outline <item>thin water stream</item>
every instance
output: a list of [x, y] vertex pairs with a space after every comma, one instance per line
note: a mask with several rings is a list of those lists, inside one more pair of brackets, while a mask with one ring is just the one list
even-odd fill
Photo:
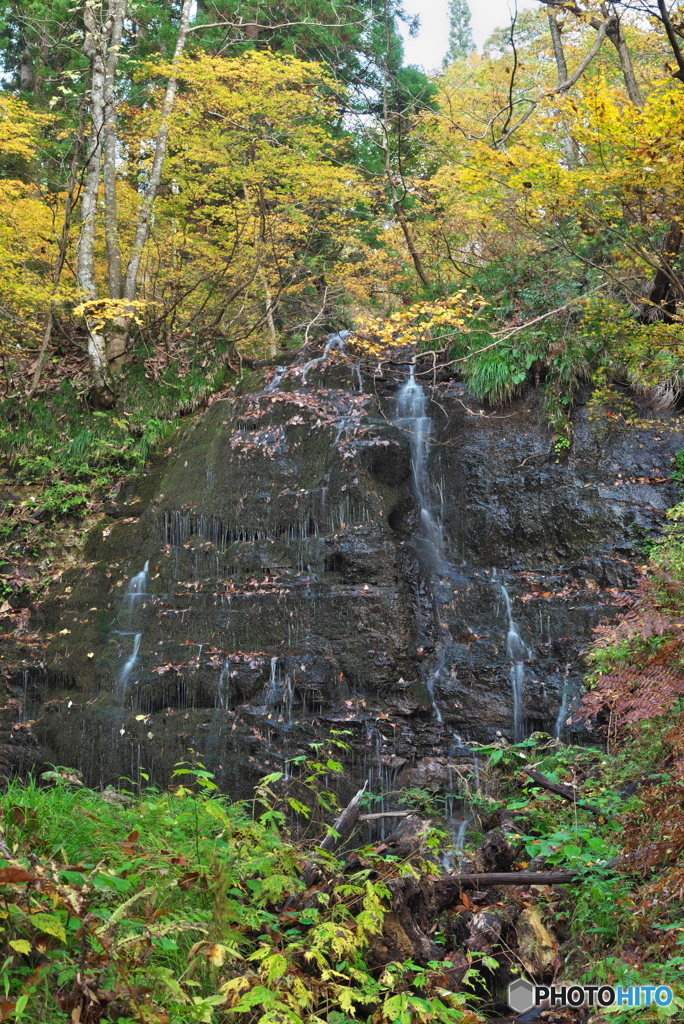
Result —
[[513, 615], [511, 598], [505, 583], [501, 582], [498, 585], [503, 598], [508, 620], [507, 645], [507, 654], [511, 661], [510, 676], [513, 701], [513, 734], [514, 742], [521, 742], [524, 738], [524, 705], [525, 661], [531, 657], [531, 652], [522, 639], [518, 625]]
[[149, 561], [146, 561], [142, 570], [130, 579], [125, 597], [125, 601], [128, 607], [128, 621], [131, 628], [127, 635], [133, 635], [133, 643], [131, 653], [125, 662], [119, 675], [119, 682], [122, 704], [125, 702], [129, 681], [139, 659], [139, 653], [143, 632], [135, 628], [139, 623], [140, 600], [147, 596], [147, 590], [149, 567]]

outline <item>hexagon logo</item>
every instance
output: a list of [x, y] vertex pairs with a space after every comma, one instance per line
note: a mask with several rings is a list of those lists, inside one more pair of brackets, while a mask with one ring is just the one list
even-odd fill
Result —
[[508, 1002], [511, 1009], [517, 1014], [523, 1013], [535, 1006], [534, 993], [534, 987], [531, 982], [521, 978], [519, 978], [510, 983], [508, 990]]

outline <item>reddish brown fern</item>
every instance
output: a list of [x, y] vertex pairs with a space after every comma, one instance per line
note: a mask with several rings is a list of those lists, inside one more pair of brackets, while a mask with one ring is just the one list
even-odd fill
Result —
[[[607, 719], [608, 743], [614, 743], [629, 725], [666, 715], [684, 694], [684, 613], [681, 583], [662, 569], [656, 569], [650, 577], [641, 579], [638, 587], [633, 594], [626, 595], [620, 603], [626, 609], [615, 623], [603, 624], [595, 628], [596, 639], [593, 645], [595, 651], [610, 649], [626, 643], [630, 643], [629, 662], [615, 665], [611, 670], [598, 677], [594, 689], [583, 697], [581, 716], [586, 719]], [[654, 648], [647, 641], [661, 637], [665, 642]]]

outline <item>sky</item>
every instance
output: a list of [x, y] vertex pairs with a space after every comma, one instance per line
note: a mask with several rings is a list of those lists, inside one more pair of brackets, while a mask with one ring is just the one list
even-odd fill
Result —
[[[448, 0], [405, 0], [404, 7], [410, 15], [419, 14], [421, 25], [420, 34], [414, 39], [407, 38], [405, 42], [406, 62], [420, 65], [428, 72], [439, 68], [447, 48], [449, 27], [448, 16]], [[480, 48], [495, 28], [507, 25], [510, 20], [510, 11], [513, 7], [514, 0], [469, 0], [472, 18], [471, 22], [476, 46]], [[518, 10], [537, 6], [534, 0], [518, 0]]]

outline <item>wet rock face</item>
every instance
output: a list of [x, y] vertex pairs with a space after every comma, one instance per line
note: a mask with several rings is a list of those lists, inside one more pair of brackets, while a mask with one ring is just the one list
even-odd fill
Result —
[[665, 509], [678, 499], [669, 477], [671, 456], [683, 445], [676, 420], [659, 420], [631, 431], [592, 421], [580, 406], [575, 441], [569, 458], [556, 462], [547, 430], [539, 424], [539, 397], [533, 392], [503, 411], [482, 407], [454, 382], [438, 385], [426, 409], [430, 431], [420, 454], [407, 413], [397, 426], [397, 397], [407, 370], [373, 378], [334, 346], [326, 353], [298, 355], [288, 366], [253, 374], [186, 429], [170, 457], [141, 487], [142, 512], [105, 519], [89, 537], [84, 568], [72, 573], [64, 592], [46, 606], [39, 626], [52, 637], [45, 666], [31, 665], [22, 680], [22, 717], [36, 722], [17, 764], [35, 760], [79, 767], [90, 784], [105, 785], [143, 769], [161, 786], [168, 782], [175, 763], [197, 755], [233, 795], [247, 795], [259, 774], [281, 767], [334, 728], [349, 730], [348, 786], [371, 775], [375, 788], [392, 789], [400, 779], [432, 790], [449, 787], [452, 767], [469, 741], [563, 728], [582, 676], [578, 656], [591, 637], [591, 626], [613, 611], [615, 591], [632, 583], [644, 538], [660, 529]]

